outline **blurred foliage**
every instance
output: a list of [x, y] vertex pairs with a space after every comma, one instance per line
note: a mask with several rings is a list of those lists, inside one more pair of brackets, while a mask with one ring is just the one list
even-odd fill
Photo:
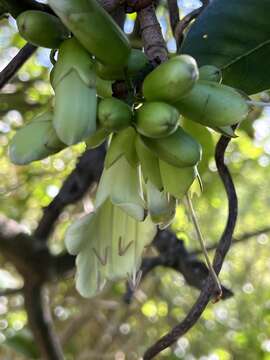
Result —
[[[108, 286], [99, 297], [89, 300], [82, 299], [75, 291], [72, 278], [50, 286], [50, 300], [56, 327], [64, 347], [67, 360], [100, 359], [138, 359], [140, 354], [159, 337], [183, 318], [198, 295], [197, 291], [186, 286], [181, 275], [163, 268], [159, 268], [149, 274], [141, 286], [131, 306], [124, 305], [122, 299], [125, 289], [123, 282]], [[234, 291], [235, 297], [215, 305], [210, 304], [197, 325], [171, 349], [159, 355], [159, 359], [212, 360], [236, 360], [270, 359], [270, 279], [268, 273], [270, 269], [270, 241], [267, 234], [263, 234], [233, 246], [222, 270], [221, 277], [223, 283]], [[84, 149], [84, 145], [80, 144], [42, 161], [23, 167], [13, 166], [8, 159], [8, 143], [18, 127], [31, 120], [32, 116], [51, 104], [53, 94], [48, 82], [50, 65], [47, 50], [39, 49], [35, 56], [22, 68], [10, 84], [5, 87], [0, 97], [0, 212], [24, 225], [30, 233], [35, 227], [44, 207], [48, 204], [57, 193], [63, 180], [72, 169], [78, 156]], [[270, 112], [266, 108], [259, 119], [252, 124], [237, 131], [239, 137], [232, 141], [227, 156], [227, 162], [233, 174], [239, 197], [239, 217], [235, 237], [268, 226], [268, 212], [270, 208], [270, 194], [268, 190], [270, 179], [269, 165], [270, 161]], [[23, 297], [19, 294], [6, 297], [0, 295], [0, 358], [17, 360], [35, 358], [35, 348], [27, 326], [27, 317], [23, 307]], [[226, 199], [223, 187], [217, 173], [211, 152], [208, 166], [204, 166], [202, 176], [205, 190], [199, 198], [193, 197], [203, 231], [208, 244], [215, 244], [223, 230], [227, 214]], [[0, 22], [0, 59], [2, 69], [25, 42], [17, 35], [14, 21], [5, 19]], [[91, 190], [82, 202], [66, 209], [61, 216], [59, 224], [50, 241], [51, 251], [56, 253], [63, 251], [63, 235], [68, 224], [81, 213], [91, 210]], [[173, 228], [190, 250], [198, 248], [194, 231], [184, 207], [181, 203]], [[22, 281], [11, 264], [0, 257], [0, 289], [14, 288], [22, 286]], [[170, 49], [174, 51], [174, 44], [168, 29], [164, 7], [159, 7], [158, 13]], [[134, 19], [134, 15], [127, 17], [126, 30], [130, 33]], [[219, 138], [213, 135], [214, 142]], [[151, 248], [148, 255], [153, 255]], [[194, 0], [191, 5], [197, 5]]]

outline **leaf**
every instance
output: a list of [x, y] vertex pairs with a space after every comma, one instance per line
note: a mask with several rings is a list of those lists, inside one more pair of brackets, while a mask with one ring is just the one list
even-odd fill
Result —
[[248, 94], [253, 94], [270, 88], [270, 68], [269, 64], [270, 50], [270, 29], [269, 22], [270, 4], [269, 0], [262, 0], [258, 1], [250, 0], [214, 0], [201, 14], [189, 31], [181, 49], [181, 53], [189, 54], [197, 60], [199, 66], [208, 65], [214, 65], [221, 68], [223, 75], [223, 83], [240, 89], [244, 91]]

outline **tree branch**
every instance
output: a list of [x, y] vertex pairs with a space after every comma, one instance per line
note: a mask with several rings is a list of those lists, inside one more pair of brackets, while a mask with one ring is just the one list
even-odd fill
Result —
[[36, 234], [32, 237], [24, 233], [22, 228], [14, 221], [0, 217], [0, 248], [2, 252], [16, 267], [23, 277], [25, 282], [24, 288], [25, 306], [28, 316], [29, 322], [40, 350], [42, 354], [42, 358], [50, 360], [63, 360], [63, 356], [60, 344], [54, 330], [47, 298], [44, 294], [44, 289], [43, 284], [47, 281], [66, 275], [74, 269], [75, 259], [73, 256], [67, 254], [55, 257], [51, 254], [44, 241], [52, 230], [56, 220], [65, 206], [79, 200], [85, 193], [93, 182], [98, 180], [102, 170], [105, 153], [104, 146], [97, 149], [86, 151], [80, 160], [75, 169], [65, 181], [61, 190], [49, 207], [45, 209], [44, 215], [37, 229]]
[[167, 48], [164, 39], [162, 35], [161, 28], [156, 16], [154, 5], [151, 5], [138, 11], [138, 17], [140, 24], [141, 33], [145, 52], [149, 60], [158, 65], [158, 64], [167, 60], [168, 56]]
[[16, 73], [22, 66], [33, 54], [36, 51], [37, 47], [27, 43], [18, 53], [10, 62], [0, 73], [0, 89], [9, 82]]
[[25, 279], [24, 294], [25, 303], [25, 307], [27, 312], [29, 324], [34, 334], [36, 342], [41, 353], [42, 359], [51, 360], [63, 360], [64, 356], [60, 345], [59, 340], [54, 330], [53, 322], [51, 316], [49, 305], [48, 295], [44, 294], [45, 290], [43, 286], [38, 283], [34, 283]]
[[[225, 151], [231, 139], [222, 136], [219, 141], [216, 147], [215, 159], [218, 171], [224, 185], [228, 199], [229, 208], [228, 213], [228, 217], [225, 229], [221, 237], [214, 257], [213, 266], [217, 274], [219, 274], [226, 255], [230, 247], [233, 233], [236, 223], [238, 208], [237, 196], [233, 182], [229, 171], [224, 161], [224, 157]], [[213, 294], [213, 282], [211, 277], [208, 277], [206, 283], [197, 300], [183, 321], [177, 325], [166, 335], [159, 340], [147, 350], [143, 358], [145, 360], [149, 360], [153, 358], [162, 351], [173, 344], [177, 339], [191, 329], [196, 323], [202, 314], [210, 300]]]
[[95, 149], [87, 150], [81, 157], [76, 167], [63, 184], [62, 188], [58, 194], [49, 205], [49, 206], [44, 209], [44, 213], [34, 234], [34, 236], [41, 241], [45, 242], [52, 231], [57, 220], [61, 212], [67, 205], [75, 203], [83, 197], [88, 190], [91, 184], [98, 181], [102, 171], [105, 154], [105, 150], [104, 145]]
[[[160, 256], [144, 258], [141, 265], [140, 270], [142, 272], [141, 279], [145, 278], [148, 273], [158, 266], [161, 266], [173, 269], [182, 274], [187, 284], [199, 290], [203, 289], [209, 274], [209, 270], [205, 264], [197, 259], [193, 254], [187, 251], [183, 240], [177, 238], [176, 234], [168, 230], [158, 231], [158, 232], [152, 244], [156, 248]], [[127, 284], [127, 290], [123, 300], [129, 304], [131, 301], [135, 291]], [[222, 287], [222, 299], [225, 300], [233, 295], [232, 291], [223, 286]]]
[[16, 295], [18, 294], [21, 294], [23, 292], [24, 288], [22, 287], [20, 288], [11, 288], [0, 290], [0, 297], [5, 296], [3, 297]]
[[55, 256], [51, 256], [50, 269], [51, 267], [50, 273], [47, 275], [49, 280], [55, 281], [56, 280], [65, 277], [67, 277], [73, 274], [75, 269], [75, 261], [76, 257], [72, 255], [65, 253], [66, 254]]
[[105, 10], [109, 13], [111, 13], [117, 9], [117, 7], [121, 5], [122, 3], [123, 5], [123, 1], [119, 0], [99, 0], [100, 3]]
[[[240, 237], [232, 239], [232, 245], [235, 245], [246, 241], [251, 239], [252, 238], [260, 235], [265, 233], [269, 233], [270, 231], [270, 227], [268, 226], [267, 226], [263, 228], [255, 231], [242, 234]], [[197, 256], [195, 255], [199, 255], [203, 252], [199, 249], [197, 250], [193, 250], [189, 253], [192, 255]], [[214, 244], [207, 247], [207, 251], [212, 251], [216, 249], [218, 244]]]

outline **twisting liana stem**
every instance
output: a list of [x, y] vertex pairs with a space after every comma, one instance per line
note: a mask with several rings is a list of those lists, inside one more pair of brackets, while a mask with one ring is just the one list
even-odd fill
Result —
[[[229, 171], [224, 161], [224, 157], [225, 151], [231, 139], [224, 136], [222, 136], [217, 144], [216, 148], [215, 157], [217, 169], [226, 191], [229, 206], [227, 222], [223, 233], [218, 244], [213, 263], [213, 267], [216, 273], [219, 274], [226, 255], [230, 247], [232, 241], [232, 237], [236, 224], [238, 209], [238, 204], [237, 197], [233, 181]], [[201, 292], [197, 300], [181, 323], [175, 326], [169, 333], [164, 336], [148, 349], [144, 355], [143, 359], [148, 360], [152, 359], [162, 351], [170, 346], [180, 337], [189, 331], [197, 322], [204, 311], [211, 298], [214, 284], [213, 283], [212, 276], [210, 275], [207, 280], [205, 286]]]
[[208, 255], [205, 243], [195, 211], [193, 207], [192, 201], [189, 193], [186, 194], [186, 199], [187, 205], [191, 219], [193, 223], [202, 251], [203, 254], [205, 258], [210, 273], [212, 277], [215, 284], [216, 289], [215, 290], [215, 294], [216, 296], [215, 301], [220, 299], [222, 296], [222, 290], [220, 282], [216, 273], [214, 269], [213, 268], [212, 264]]

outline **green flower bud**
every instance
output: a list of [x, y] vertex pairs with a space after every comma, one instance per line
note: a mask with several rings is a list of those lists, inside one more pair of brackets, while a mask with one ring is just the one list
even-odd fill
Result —
[[104, 80], [98, 77], [96, 79], [96, 87], [98, 96], [102, 98], [108, 98], [112, 97], [112, 82], [107, 80]]
[[230, 126], [225, 126], [221, 127], [212, 127], [212, 129], [221, 134], [230, 138], [237, 138], [237, 136], [234, 131], [232, 127]]
[[132, 111], [129, 105], [122, 101], [116, 98], [111, 97], [113, 98], [109, 98], [101, 100], [98, 107], [98, 118], [100, 125], [109, 131], [113, 132], [117, 132], [129, 126], [130, 126], [132, 118]]
[[181, 200], [188, 191], [196, 178], [198, 174], [196, 166], [192, 167], [188, 167], [182, 168], [176, 167], [160, 159], [159, 164], [160, 162], [160, 170], [163, 183], [164, 187], [164, 190], [176, 198]]
[[191, 56], [185, 55], [180, 55], [172, 58], [166, 62], [160, 65], [145, 78], [143, 85], [143, 94], [147, 101], [162, 101], [170, 103], [176, 102], [188, 93], [192, 88], [198, 79], [198, 70], [196, 62]]
[[98, 187], [96, 195], [95, 206], [97, 208], [101, 206], [108, 197], [114, 205], [118, 206], [130, 216], [134, 218], [138, 221], [143, 221], [145, 217], [145, 209], [144, 211], [145, 204], [143, 198], [141, 179], [138, 167], [132, 167], [128, 162], [124, 156], [122, 156], [108, 169], [104, 168]]
[[17, 18], [17, 24], [19, 32], [22, 37], [29, 42], [34, 45], [43, 47], [48, 48], [58, 48], [63, 41], [69, 37], [70, 33], [57, 17], [53, 15], [40, 11], [33, 10], [29, 10], [20, 14]]
[[95, 148], [101, 145], [107, 139], [110, 134], [111, 133], [107, 130], [101, 127], [100, 127], [95, 131], [97, 132], [93, 133], [89, 138], [88, 137], [85, 141], [87, 148]]
[[246, 97], [235, 89], [225, 85], [207, 81], [198, 81], [189, 94], [174, 104], [178, 109], [180, 113], [189, 119], [210, 127], [221, 127], [235, 124], [240, 122], [247, 117], [250, 110], [250, 106], [247, 103]]
[[114, 67], [97, 62], [96, 67], [97, 75], [103, 79], [108, 80], [119, 80], [123, 79], [128, 76], [133, 77], [148, 64], [148, 60], [145, 54], [140, 50], [136, 49], [132, 49], [129, 56], [126, 66], [118, 67]]
[[74, 144], [87, 138], [96, 131], [97, 98], [96, 89], [96, 76], [93, 67], [93, 62], [85, 51], [74, 38], [64, 42], [61, 46], [59, 52], [59, 58], [56, 64], [51, 78], [55, 93], [55, 106], [53, 123], [58, 136], [65, 144], [70, 145]]
[[147, 147], [157, 156], [161, 159], [176, 167], [188, 167], [196, 165], [200, 161], [201, 157], [201, 145], [180, 127], [171, 135], [167, 137], [159, 139], [153, 139], [143, 136], [142, 135], [142, 139]]
[[15, 135], [12, 139], [9, 146], [9, 155], [11, 160], [14, 164], [21, 165], [29, 164], [33, 161], [40, 160], [49, 156], [63, 149], [65, 146], [59, 139], [56, 134], [52, 124], [52, 119], [53, 115], [52, 112], [47, 112], [38, 116], [29, 123], [17, 131]]
[[107, 12], [102, 7], [96, 0], [49, 0], [49, 4], [62, 21], [89, 53], [93, 55], [103, 63], [106, 64], [120, 67], [127, 63], [128, 58], [130, 51], [130, 47], [128, 38]]
[[222, 81], [222, 74], [221, 70], [217, 67], [212, 65], [205, 65], [199, 68], [199, 79], [202, 80], [211, 81], [219, 83], [223, 82]]
[[138, 159], [135, 146], [136, 134], [135, 130], [131, 127], [129, 127], [113, 135], [112, 139], [109, 146], [105, 160], [105, 167], [108, 168], [114, 164], [121, 156], [124, 156], [132, 167], [136, 168], [138, 165]]
[[162, 190], [163, 188], [162, 180], [161, 178], [159, 166], [159, 161], [157, 156], [151, 151], [149, 149], [144, 143], [139, 134], [138, 136], [137, 134], [135, 142], [136, 150], [141, 167], [143, 176], [145, 182], [150, 181], [158, 190]]
[[169, 226], [173, 220], [175, 216], [177, 203], [176, 199], [163, 191], [159, 191], [149, 180], [146, 185], [147, 201], [147, 205], [149, 214], [153, 223], [159, 225], [159, 228], [163, 229]]
[[201, 144], [202, 148], [202, 158], [198, 166], [199, 172], [203, 174], [207, 169], [208, 171], [208, 165], [210, 160], [214, 155], [215, 149], [215, 145], [213, 135], [209, 130], [209, 129], [202, 125], [185, 118], [182, 118], [182, 125], [185, 131], [186, 131]]
[[176, 108], [166, 103], [160, 102], [145, 102], [136, 112], [136, 127], [138, 132], [143, 135], [152, 138], [160, 138], [165, 137], [175, 132], [178, 126], [179, 113]]

